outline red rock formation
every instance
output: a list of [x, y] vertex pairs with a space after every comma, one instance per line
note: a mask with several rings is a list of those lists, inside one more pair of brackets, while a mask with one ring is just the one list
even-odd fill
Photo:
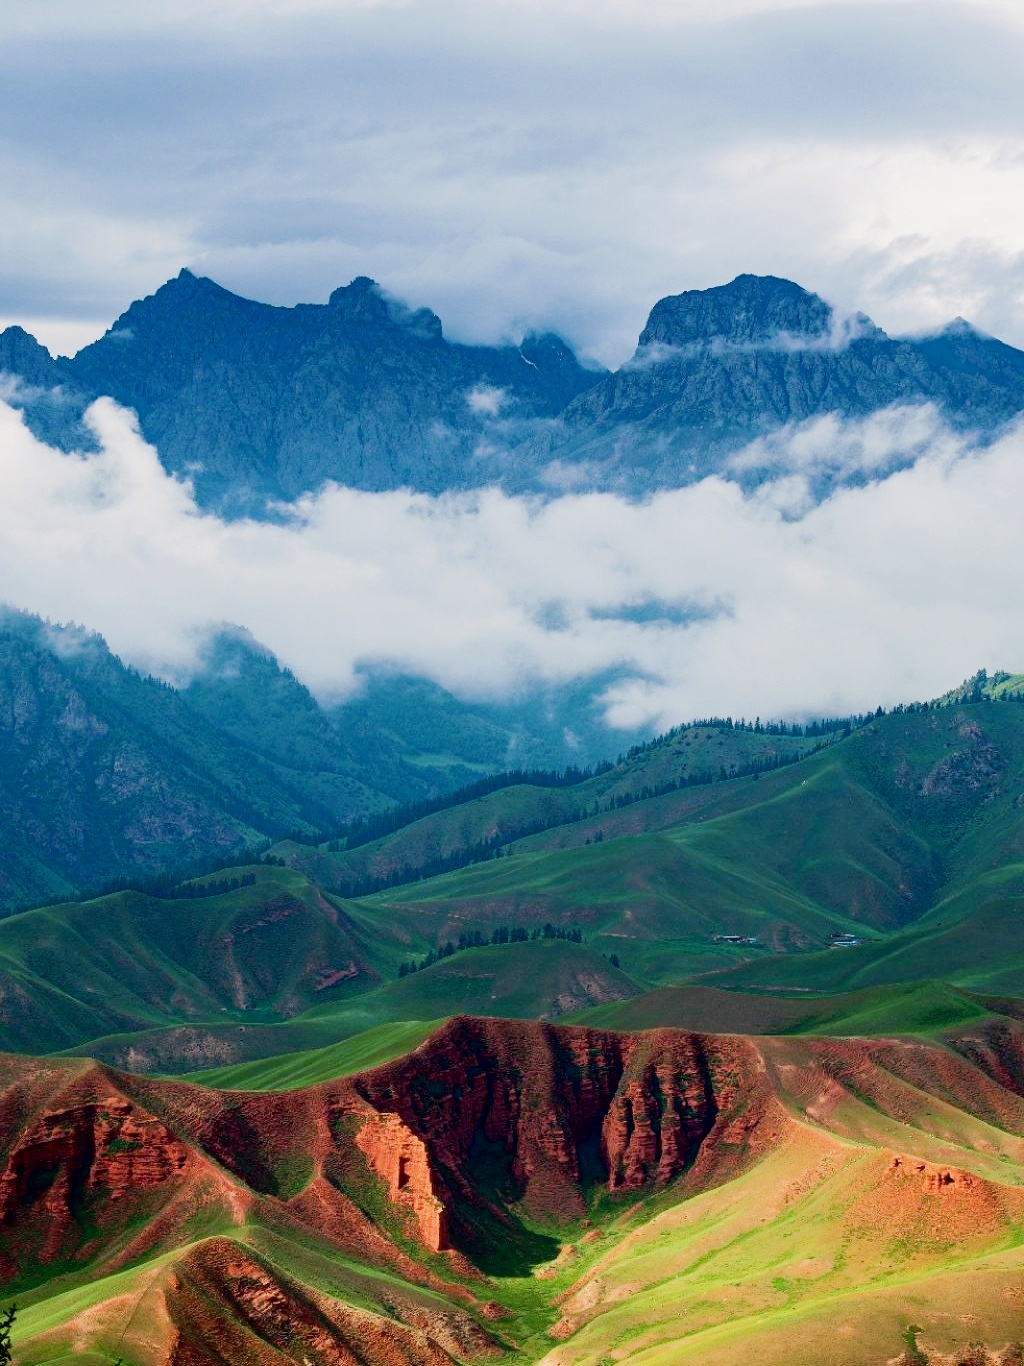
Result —
[[0, 1177], [0, 1227], [10, 1226], [27, 1210], [46, 1223], [47, 1233], [42, 1252], [44, 1260], [55, 1255], [78, 1205], [90, 1193], [103, 1192], [112, 1203], [164, 1184], [184, 1170], [189, 1158], [188, 1150], [159, 1120], [138, 1110], [131, 1102], [112, 1090], [101, 1097], [43, 1113], [16, 1138]]
[[889, 1175], [907, 1177], [919, 1180], [925, 1190], [932, 1194], [953, 1194], [973, 1191], [979, 1180], [971, 1174], [954, 1168], [936, 1166], [917, 1159], [895, 1156], [892, 1161], [888, 1170]]
[[[483, 1323], [488, 1283], [457, 1247], [477, 1246], [487, 1228], [510, 1227], [520, 1205], [554, 1220], [584, 1213], [586, 1187], [600, 1181], [613, 1191], [634, 1192], [675, 1182], [680, 1196], [720, 1183], [747, 1168], [794, 1124], [842, 1134], [845, 1096], [869, 1103], [863, 1111], [913, 1122], [926, 1086], [1014, 1135], [1024, 1121], [1024, 1098], [992, 1077], [998, 1064], [1016, 1077], [1016, 1034], [965, 1038], [989, 1065], [981, 1072], [951, 1049], [901, 1041], [711, 1038], [667, 1029], [631, 1035], [534, 1023], [460, 1018], [450, 1022], [413, 1054], [372, 1071], [288, 1094], [231, 1092], [122, 1074], [94, 1064], [0, 1057], [0, 1286], [54, 1259], [88, 1261], [103, 1275], [155, 1250], [193, 1243], [196, 1227], [263, 1226], [336, 1258], [387, 1268], [380, 1313], [345, 1308], [295, 1284], [231, 1239], [202, 1241], [167, 1269], [166, 1318], [175, 1341], [162, 1356], [138, 1357], [154, 1366], [214, 1366], [205, 1344], [216, 1341], [219, 1358], [258, 1366], [308, 1359], [321, 1366], [415, 1361], [434, 1366], [499, 1350]], [[960, 1169], [878, 1151], [856, 1200], [858, 1221], [925, 1242], [984, 1240], [1022, 1223], [1024, 1196]], [[447, 1254], [425, 1266], [372, 1222], [365, 1181], [367, 1162], [427, 1249]], [[401, 1299], [402, 1279], [438, 1293]]]
[[[460, 1018], [451, 1022], [411, 1056], [360, 1076], [285, 1095], [228, 1093], [123, 1074], [87, 1064], [0, 1063], [0, 1226], [22, 1221], [38, 1230], [24, 1246], [24, 1256], [76, 1255], [85, 1234], [72, 1228], [83, 1201], [100, 1192], [108, 1197], [102, 1219], [111, 1226], [128, 1221], [137, 1198], [180, 1177], [190, 1191], [201, 1178], [207, 1195], [190, 1194], [185, 1202], [216, 1200], [234, 1223], [256, 1207], [277, 1208], [277, 1219], [302, 1209], [319, 1236], [338, 1242], [338, 1210], [325, 1198], [301, 1201], [303, 1191], [348, 1190], [347, 1156], [356, 1148], [384, 1181], [394, 1205], [411, 1211], [419, 1237], [433, 1252], [452, 1248], [460, 1201], [479, 1206], [484, 1198], [476, 1188], [488, 1171], [486, 1199], [500, 1218], [507, 1199], [522, 1199], [530, 1210], [556, 1219], [584, 1213], [584, 1187], [600, 1179], [615, 1191], [665, 1184], [693, 1166], [703, 1180], [720, 1167], [714, 1152], [745, 1153], [756, 1105], [734, 1133], [730, 1098], [738, 1086], [755, 1087], [752, 1050], [733, 1041], [727, 1064], [719, 1056], [722, 1044], [672, 1030], [633, 1035], [520, 1022]], [[459, 1273], [471, 1279], [475, 1271], [467, 1263]]]
[[512, 1179], [524, 1187], [527, 1202], [549, 1213], [580, 1213], [584, 1154], [600, 1153], [611, 1190], [669, 1182], [683, 1170], [714, 1123], [717, 1108], [704, 1045], [697, 1036], [668, 1031], [632, 1036], [527, 1023], [459, 1018], [451, 1022], [414, 1055], [365, 1075], [355, 1085], [376, 1110], [399, 1115], [405, 1127], [422, 1138], [434, 1167], [437, 1193], [446, 1198], [445, 1186], [473, 1199], [472, 1165], [481, 1142], [505, 1153]]
[[426, 1147], [404, 1124], [399, 1115], [391, 1112], [369, 1116], [356, 1135], [356, 1144], [365, 1155], [374, 1171], [385, 1181], [391, 1201], [412, 1210], [424, 1244], [434, 1252], [448, 1248], [447, 1215], [443, 1204], [436, 1194], [434, 1179]]
[[[384, 1314], [348, 1306], [287, 1279], [249, 1249], [224, 1238], [211, 1238], [184, 1256], [164, 1293], [167, 1316], [173, 1328], [166, 1366], [222, 1366], [226, 1362], [258, 1366], [279, 1366], [286, 1360], [315, 1366], [454, 1366], [453, 1357], [430, 1336]], [[472, 1355], [478, 1356], [492, 1345], [478, 1329]]]

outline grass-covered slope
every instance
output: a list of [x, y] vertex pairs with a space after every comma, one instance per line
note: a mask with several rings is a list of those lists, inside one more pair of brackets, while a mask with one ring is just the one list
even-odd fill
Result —
[[350, 1075], [383, 1064], [412, 1051], [443, 1023], [435, 1020], [426, 1022], [412, 1021], [380, 1025], [335, 1044], [318, 1049], [302, 1050], [271, 1058], [193, 1073], [187, 1080], [224, 1090], [263, 1091], [289, 1091]]
[[[365, 902], [390, 918], [414, 913], [442, 920], [445, 926], [528, 917], [582, 923], [602, 950], [618, 952], [625, 970], [653, 982], [674, 982], [745, 959], [728, 983], [827, 988], [946, 976], [1009, 992], [1024, 988], [1011, 941], [1018, 866], [1024, 852], [1024, 708], [1018, 702], [985, 703], [885, 715], [799, 763], [767, 774], [659, 796], [509, 844], [506, 857], [379, 893]], [[842, 931], [864, 939], [863, 948], [808, 959], [802, 952], [825, 948]], [[714, 942], [714, 935], [757, 936], [762, 947], [738, 950]], [[857, 976], [858, 963], [893, 959], [888, 975]], [[953, 942], [924, 947], [935, 934], [953, 933]]]
[[253, 881], [229, 892], [165, 899], [126, 891], [84, 903], [70, 903], [28, 912], [0, 921], [0, 997], [8, 1006], [0, 1019], [4, 1047], [24, 1050], [67, 1047], [98, 1035], [177, 1024], [280, 1019], [314, 1004], [367, 988], [379, 980], [363, 947], [359, 927], [305, 879], [290, 870], [258, 867], [233, 871]]
[[338, 1046], [343, 1057], [347, 1041], [386, 1026], [437, 1018], [456, 1010], [479, 1015], [527, 1019], [552, 1018], [595, 1004], [625, 999], [641, 990], [639, 985], [588, 947], [552, 940], [475, 949], [451, 957], [407, 978], [388, 980], [367, 991], [354, 990], [284, 1021], [274, 1022], [266, 1013], [243, 1016], [225, 1014], [183, 1025], [167, 1025], [91, 1037], [65, 1051], [99, 1057], [115, 1065], [145, 1072], [175, 1073], [268, 1060], [268, 1065], [289, 1069], [288, 1057], [313, 1050], [330, 1065]]
[[[377, 1025], [437, 1018], [455, 1012], [547, 1018], [694, 981], [732, 992], [858, 992], [878, 986], [944, 981], [981, 996], [1024, 996], [1019, 914], [1024, 882], [1024, 709], [1018, 701], [982, 701], [882, 715], [799, 760], [755, 774], [693, 784], [692, 749], [703, 755], [723, 737], [732, 767], [747, 747], [808, 739], [706, 725], [636, 751], [622, 764], [572, 786], [516, 784], [437, 812], [349, 853], [302, 845], [279, 846], [297, 867], [235, 869], [250, 884], [225, 893], [210, 885], [159, 897], [130, 892], [28, 912], [0, 922], [0, 1043], [12, 1048], [91, 1049], [120, 1064], [166, 1071], [223, 1065], [332, 1044]], [[339, 898], [332, 870], [344, 858], [428, 858], [470, 848], [490, 831], [502, 853], [437, 876], [408, 881], [357, 899]], [[718, 994], [722, 1020], [700, 1017], [707, 1026], [733, 1028], [727, 998]], [[548, 827], [501, 842], [528, 819]], [[912, 1024], [926, 1005], [898, 995]], [[840, 933], [861, 941], [852, 947], [829, 947]], [[546, 924], [564, 938], [536, 940]]]
[[956, 1028], [993, 1021], [1003, 1012], [999, 998], [978, 997], [940, 981], [926, 981], [830, 994], [795, 993], [787, 994], [752, 993], [698, 984], [663, 988], [626, 1000], [589, 1008], [570, 1016], [572, 1022], [600, 1028], [639, 1030], [666, 1027], [760, 1035], [816, 1034], [839, 1037], [914, 1034], [939, 1037]]
[[[469, 854], [475, 857], [545, 830], [556, 843], [559, 829], [578, 826], [591, 818], [612, 815], [611, 829], [648, 829], [671, 823], [677, 812], [688, 812], [706, 804], [712, 796], [707, 782], [794, 760], [837, 737], [842, 731], [822, 735], [784, 734], [725, 724], [699, 724], [682, 728], [648, 745], [638, 746], [624, 760], [572, 785], [538, 785], [527, 780], [460, 803], [455, 797], [441, 810], [407, 823], [390, 835], [348, 848], [343, 840], [315, 849], [291, 842], [274, 850], [327, 886], [343, 893], [372, 881], [431, 872], [441, 861]], [[654, 806], [651, 799], [659, 795], [673, 798]]]

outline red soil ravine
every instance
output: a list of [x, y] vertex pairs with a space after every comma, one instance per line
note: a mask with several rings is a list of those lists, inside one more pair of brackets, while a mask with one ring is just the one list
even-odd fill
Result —
[[[230, 1239], [208, 1240], [187, 1253], [165, 1290], [167, 1322], [177, 1325], [159, 1363], [200, 1366], [216, 1361], [280, 1362], [299, 1349], [297, 1337], [278, 1342], [273, 1324], [290, 1313], [308, 1327], [297, 1360], [347, 1364], [353, 1333], [371, 1343], [361, 1360], [441, 1363], [463, 1354], [460, 1302], [487, 1319], [487, 1282], [459, 1250], [460, 1210], [488, 1205], [499, 1220], [507, 1218], [499, 1193], [473, 1188], [481, 1148], [502, 1163], [526, 1210], [557, 1222], [585, 1213], [582, 1185], [600, 1169], [611, 1191], [643, 1193], [672, 1183], [681, 1199], [739, 1174], [808, 1120], [825, 1128], [842, 1097], [851, 1094], [903, 1122], [911, 1122], [915, 1097], [926, 1091], [1014, 1134], [1024, 1133], [1024, 1101], [1015, 1089], [1018, 1038], [965, 1037], [957, 1053], [938, 1047], [882, 1040], [775, 1040], [704, 1036], [666, 1029], [631, 1035], [534, 1023], [456, 1018], [409, 1056], [361, 1075], [287, 1094], [228, 1093], [126, 1074], [93, 1064], [0, 1057], [0, 1282], [15, 1282], [32, 1264], [80, 1261], [109, 1272], [146, 1253], [190, 1244], [197, 1224], [252, 1222], [390, 1270], [411, 1283], [443, 1292], [452, 1310], [419, 1325], [349, 1309], [285, 1282], [266, 1267], [228, 1274], [223, 1267], [250, 1254]], [[994, 1227], [1007, 1215], [990, 1183], [956, 1168], [934, 1168], [906, 1153], [887, 1155], [886, 1178], [865, 1201], [864, 1217], [895, 1223], [933, 1217], [961, 1238]], [[358, 1207], [369, 1172], [380, 1178], [398, 1221], [440, 1258], [427, 1266], [409, 1255]], [[203, 1354], [203, 1336], [212, 1320], [237, 1344], [216, 1357]], [[481, 1329], [472, 1353], [486, 1352], [492, 1339]]]

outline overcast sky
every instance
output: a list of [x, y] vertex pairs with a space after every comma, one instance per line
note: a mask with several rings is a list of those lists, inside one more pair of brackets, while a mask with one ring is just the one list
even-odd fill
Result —
[[413, 304], [434, 307], [452, 338], [499, 340], [533, 326], [554, 327], [587, 353], [615, 365], [629, 354], [652, 303], [664, 294], [723, 282], [744, 271], [785, 275], [896, 332], [933, 326], [957, 315], [1024, 346], [1024, 194], [1022, 188], [1024, 5], [981, 1], [788, 3], [783, 0], [359, 0], [38, 0], [0, 10], [0, 322], [21, 321], [57, 350], [72, 351], [185, 264], [242, 293], [271, 302], [324, 301], [332, 288], [364, 272]]

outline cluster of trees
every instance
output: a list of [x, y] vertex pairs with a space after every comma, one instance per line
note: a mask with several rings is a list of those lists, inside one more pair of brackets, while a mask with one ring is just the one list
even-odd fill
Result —
[[0, 1366], [10, 1366], [13, 1360], [12, 1337], [13, 1326], [17, 1311], [17, 1306], [13, 1304], [4, 1311], [0, 1312]]
[[783, 737], [808, 738], [835, 737], [848, 734], [883, 713], [881, 708], [875, 713], [865, 713], [836, 718], [822, 718], [802, 723], [788, 723], [784, 721], [761, 721], [760, 716], [753, 720], [713, 717], [696, 719], [677, 726], [650, 741], [633, 746], [627, 753], [626, 759], [637, 757], [688, 731], [695, 729], [711, 729], [729, 732], [737, 731]]
[[787, 754], [772, 754], [758, 757], [742, 764], [720, 765], [717, 774], [705, 770], [667, 779], [655, 784], [649, 784], [611, 796], [601, 809], [609, 812], [671, 792], [749, 776], [758, 776], [793, 764], [831, 743], [836, 733], [829, 732], [827, 739], [806, 749]]
[[198, 899], [226, 894], [255, 884], [256, 878], [255, 873], [247, 873], [240, 876], [218, 879], [205, 883], [183, 883], [164, 895], [171, 899]]
[[603, 762], [593, 769], [570, 766], [563, 770], [523, 769], [509, 770], [482, 778], [453, 792], [357, 818], [345, 825], [327, 844], [328, 851], [335, 853], [354, 849], [383, 837], [428, 816], [510, 787], [525, 785], [546, 788], [564, 788], [576, 786], [595, 776], [611, 770], [615, 766], [610, 762]]
[[[74, 901], [86, 901], [126, 891], [132, 891], [159, 899], [185, 899], [216, 895], [255, 883], [255, 875], [250, 873], [210, 882], [204, 886], [186, 885], [190, 880], [210, 876], [222, 871], [237, 868], [241, 861], [286, 866], [285, 860], [261, 852], [269, 847], [270, 841], [265, 839], [251, 849], [209, 859], [197, 860], [150, 875], [122, 875], [74, 893]], [[61, 898], [51, 896], [14, 909], [0, 910], [0, 918], [53, 904]]]
[[584, 941], [581, 928], [556, 926], [548, 922], [542, 926], [527, 927], [522, 925], [512, 926], [503, 925], [496, 927], [488, 938], [478, 930], [461, 933], [456, 942], [448, 941], [438, 949], [429, 951], [423, 958], [401, 963], [397, 977], [402, 978], [427, 968], [462, 951], [473, 948], [543, 940], [560, 940], [580, 944]]

